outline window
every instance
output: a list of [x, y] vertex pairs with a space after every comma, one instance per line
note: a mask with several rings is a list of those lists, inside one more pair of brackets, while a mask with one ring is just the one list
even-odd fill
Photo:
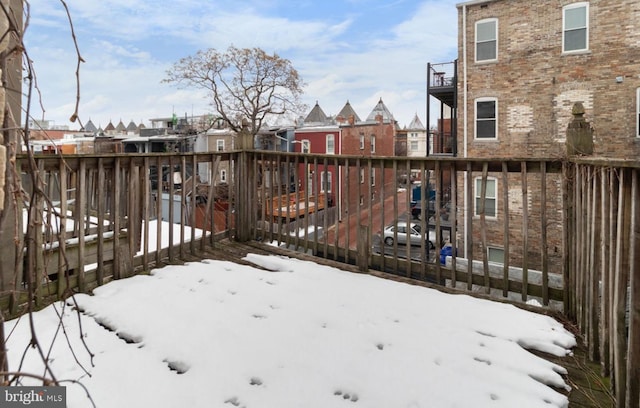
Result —
[[301, 149], [302, 147], [302, 153], [310, 153], [310, 141], [308, 140], [302, 140]]
[[227, 182], [227, 171], [223, 169], [223, 170], [220, 171], [220, 181], [223, 183]]
[[326, 137], [326, 154], [334, 154], [335, 152], [335, 139], [333, 134], [327, 134]]
[[375, 153], [376, 143], [376, 139], [375, 135], [371, 135], [370, 139], [371, 143], [371, 153]]
[[224, 140], [220, 139], [216, 140], [216, 151], [220, 152], [223, 151], [224, 151]]
[[363, 133], [360, 133], [360, 150], [363, 150], [364, 148], [364, 142], [365, 138]]
[[372, 169], [371, 171], [370, 178], [371, 186], [375, 186], [375, 178], [376, 180], [375, 174], [375, 170]]
[[577, 3], [566, 6], [563, 9], [563, 36], [562, 40], [563, 46], [563, 52], [567, 52], [584, 51], [588, 49], [588, 3], [582, 2], [584, 3]]
[[476, 23], [476, 45], [475, 49], [476, 55], [476, 62], [489, 61], [493, 61], [497, 60], [497, 39], [498, 19], [490, 19], [488, 20], [481, 20]]
[[332, 174], [333, 173], [324, 171], [322, 172], [321, 173], [321, 192], [331, 192], [332, 190]]
[[476, 100], [476, 107], [475, 111], [476, 117], [475, 126], [476, 124], [475, 135], [476, 139], [497, 139], [497, 100], [494, 98], [481, 98]]
[[637, 91], [636, 100], [637, 104], [636, 115], [636, 136], [640, 138], [640, 88], [638, 88]]
[[418, 150], [418, 141], [410, 141], [410, 151], [414, 152]]
[[504, 257], [505, 253], [503, 248], [492, 247], [488, 246], [487, 249], [488, 261], [491, 262], [499, 263], [504, 264]]
[[[497, 180], [492, 177], [488, 177], [486, 185], [486, 192], [484, 206], [484, 212], [486, 217], [497, 217], [497, 203], [496, 194]], [[479, 216], [481, 212], [479, 212], [481, 203], [482, 183], [482, 177], [475, 178], [475, 204], [474, 215]]]
[[365, 179], [365, 173], [363, 168], [361, 168], [360, 171], [360, 183], [363, 184]]

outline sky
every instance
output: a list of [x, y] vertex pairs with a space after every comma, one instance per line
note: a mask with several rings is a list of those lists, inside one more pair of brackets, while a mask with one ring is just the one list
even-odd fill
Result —
[[[249, 265], [211, 259], [156, 269], [150, 274], [114, 281], [97, 288], [92, 296], [83, 294], [33, 313], [33, 323], [56, 378], [66, 386], [67, 407], [147, 407], [166, 408], [183, 407], [302, 407], [311, 408], [447, 407], [535, 408], [568, 407], [567, 397], [556, 390], [570, 389], [563, 376], [566, 369], [528, 351], [535, 350], [557, 356], [568, 356], [576, 343], [575, 337], [553, 318], [520, 309], [513, 306], [349, 272], [289, 257], [248, 254], [244, 259]], [[29, 320], [25, 317], [5, 322], [10, 371], [43, 374], [42, 360], [30, 343]], [[37, 385], [26, 377], [22, 385]], [[64, 324], [64, 334], [59, 326], [60, 319]]]
[[[110, 121], [150, 125], [149, 119], [169, 117], [174, 113], [180, 117], [205, 114], [212, 112], [209, 101], [202, 91], [179, 88], [172, 84], [162, 83], [168, 69], [182, 58], [210, 48], [223, 52], [231, 45], [240, 48], [259, 48], [289, 60], [305, 82], [303, 101], [307, 106], [305, 116], [317, 101], [327, 115], [336, 115], [348, 101], [362, 119], [366, 118], [381, 98], [401, 126], [408, 125], [416, 115], [426, 125], [426, 63], [452, 62], [457, 56], [457, 0], [330, 0], [326, 1], [252, 0], [227, 1], [223, 0], [66, 0], [72, 21], [79, 52], [84, 62], [80, 64], [80, 121], [84, 124], [90, 119], [96, 126], [104, 128]], [[67, 14], [60, 0], [30, 0], [30, 14], [25, 36], [27, 52], [34, 66], [42, 103], [32, 103], [32, 118], [51, 120], [53, 125], [79, 129], [79, 123], [69, 121], [75, 107], [77, 54]]]

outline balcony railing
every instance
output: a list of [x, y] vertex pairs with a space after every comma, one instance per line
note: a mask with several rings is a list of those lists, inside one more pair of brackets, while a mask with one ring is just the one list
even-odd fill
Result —
[[[537, 304], [539, 310], [562, 313], [577, 323], [589, 346], [592, 359], [602, 361], [605, 374], [616, 376], [617, 396], [624, 395], [627, 381], [637, 384], [640, 349], [640, 255], [639, 164], [635, 162], [538, 160], [336, 156], [244, 150], [224, 153], [72, 156], [44, 155], [34, 158], [39, 177], [30, 178], [26, 159], [21, 161], [24, 170], [25, 184], [30, 201], [25, 204], [29, 216], [22, 242], [26, 243], [24, 268], [15, 280], [2, 277], [0, 305], [7, 316], [23, 311], [30, 284], [38, 304], [71, 291], [88, 291], [98, 285], [174, 261], [190, 259], [220, 239], [267, 242], [315, 256], [356, 266], [364, 272], [376, 271], [430, 283], [444, 290], [471, 294], [518, 303]], [[412, 245], [404, 245], [402, 227], [408, 222], [418, 232]], [[413, 207], [427, 209], [431, 203], [435, 211], [414, 213]], [[229, 177], [224, 184], [220, 179], [223, 168]], [[419, 183], [411, 181], [411, 175], [419, 174]]]

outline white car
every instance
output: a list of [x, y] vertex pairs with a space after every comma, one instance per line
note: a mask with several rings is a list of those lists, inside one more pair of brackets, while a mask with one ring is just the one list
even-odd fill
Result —
[[435, 248], [436, 234], [434, 230], [428, 230], [428, 237], [421, 233], [421, 228], [420, 224], [416, 223], [399, 222], [388, 226], [383, 230], [383, 240], [385, 244], [390, 246], [393, 245], [395, 239], [400, 244], [406, 244], [409, 240], [411, 245], [419, 246], [424, 242], [428, 242], [429, 248], [434, 249]]

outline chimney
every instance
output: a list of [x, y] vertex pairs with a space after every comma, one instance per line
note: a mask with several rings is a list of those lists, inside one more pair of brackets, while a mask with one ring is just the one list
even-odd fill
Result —
[[348, 122], [350, 126], [354, 126], [355, 122], [355, 118], [354, 115], [349, 115]]

